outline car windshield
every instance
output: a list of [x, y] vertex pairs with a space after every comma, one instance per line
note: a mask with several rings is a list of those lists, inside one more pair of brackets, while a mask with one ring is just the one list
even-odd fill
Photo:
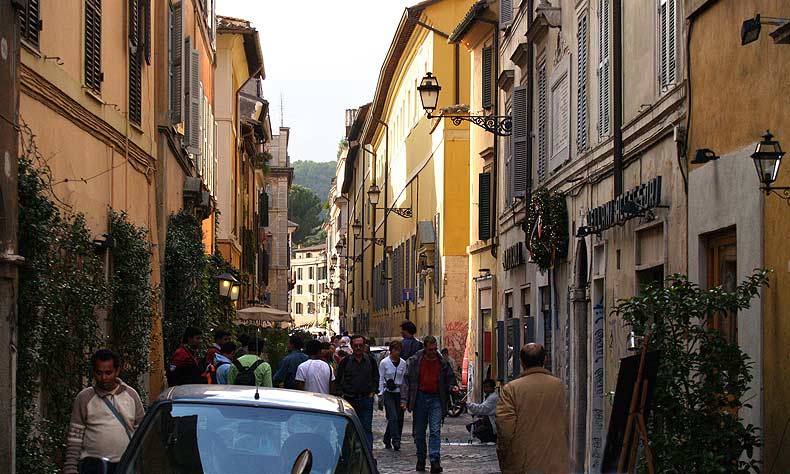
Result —
[[168, 403], [159, 406], [141, 436], [129, 460], [125, 474], [227, 474], [290, 473], [297, 457], [305, 449], [310, 449], [313, 457], [312, 473], [370, 474], [363, 445], [353, 424], [345, 416], [272, 408], [212, 404], [182, 403]]

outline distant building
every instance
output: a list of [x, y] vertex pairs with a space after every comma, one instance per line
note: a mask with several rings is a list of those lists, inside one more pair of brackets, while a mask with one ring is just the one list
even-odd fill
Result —
[[264, 264], [264, 270], [268, 275], [268, 284], [265, 291], [263, 301], [273, 307], [285, 311], [289, 311], [289, 266], [291, 242], [291, 235], [295, 228], [288, 220], [288, 195], [293, 179], [293, 169], [290, 164], [290, 158], [288, 154], [288, 145], [290, 134], [290, 128], [281, 126], [278, 134], [273, 136], [271, 142], [267, 144], [266, 149], [270, 155], [269, 168], [264, 190], [268, 203], [268, 224], [265, 228], [265, 246], [266, 258]]
[[292, 265], [292, 280], [295, 286], [291, 292], [291, 313], [296, 326], [326, 327], [327, 319], [330, 315], [330, 293], [327, 286], [327, 254], [323, 244], [313, 246], [296, 249], [293, 254]]

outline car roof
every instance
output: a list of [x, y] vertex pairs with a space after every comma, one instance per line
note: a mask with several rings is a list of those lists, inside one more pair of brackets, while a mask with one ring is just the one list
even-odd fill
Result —
[[258, 388], [259, 398], [255, 399], [256, 387], [247, 386], [207, 384], [203, 385], [185, 385], [169, 388], [159, 396], [159, 401], [165, 401], [193, 403], [195, 402], [234, 405], [256, 406], [283, 409], [292, 409], [327, 413], [332, 414], [347, 414], [352, 410], [350, 405], [345, 401], [335, 396], [303, 391], [272, 388]]

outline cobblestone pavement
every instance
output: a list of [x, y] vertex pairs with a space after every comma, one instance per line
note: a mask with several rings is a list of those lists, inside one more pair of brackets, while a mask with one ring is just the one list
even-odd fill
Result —
[[[494, 444], [482, 444], [476, 440], [470, 445], [470, 435], [466, 430], [465, 425], [471, 422], [471, 416], [464, 414], [457, 418], [447, 417], [442, 428], [442, 436], [441, 459], [445, 474], [471, 473], [478, 474], [498, 474], [499, 470]], [[385, 448], [382, 441], [384, 431], [386, 427], [386, 419], [383, 411], [374, 410], [373, 428], [374, 432], [374, 447], [373, 454], [378, 463], [378, 468], [381, 474], [399, 474], [409, 472], [414, 472], [416, 461], [416, 450], [411, 433], [412, 419], [411, 414], [407, 413], [405, 418], [401, 451], [397, 452]], [[426, 471], [430, 470], [429, 463]]]

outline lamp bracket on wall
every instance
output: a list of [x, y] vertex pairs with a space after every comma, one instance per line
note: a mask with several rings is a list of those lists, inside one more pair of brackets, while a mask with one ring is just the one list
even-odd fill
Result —
[[772, 187], [761, 187], [760, 189], [765, 192], [766, 196], [773, 194], [786, 201], [787, 204], [790, 205], [790, 187], [776, 187], [770, 186]]
[[473, 115], [444, 114], [439, 116], [428, 114], [428, 118], [448, 118], [452, 121], [454, 125], [458, 126], [464, 121], [472, 123], [498, 136], [510, 136], [512, 133], [512, 120], [510, 116], [503, 116], [485, 115], [483, 116]]

